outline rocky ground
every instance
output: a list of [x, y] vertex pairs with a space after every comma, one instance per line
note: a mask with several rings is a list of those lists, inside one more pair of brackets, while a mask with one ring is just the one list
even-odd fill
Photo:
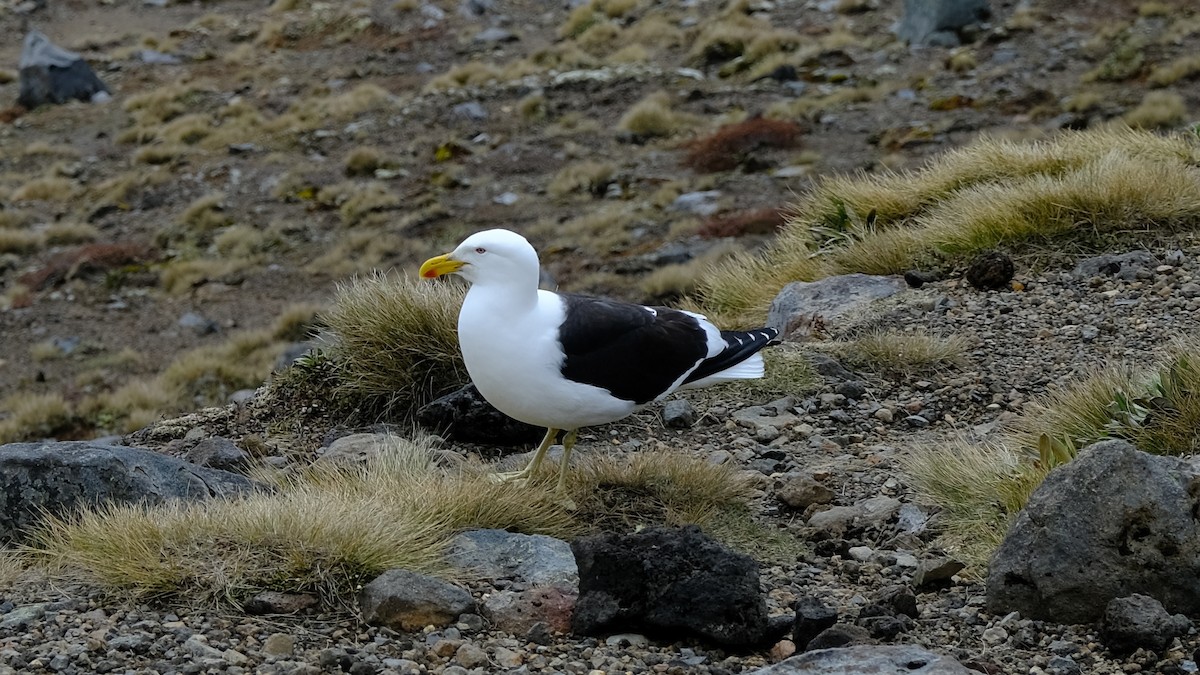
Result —
[[[116, 104], [34, 111], [0, 128], [5, 204], [31, 213], [38, 226], [63, 220], [92, 222], [99, 242], [151, 241], [196, 199], [220, 190], [234, 222], [262, 228], [278, 222], [279, 245], [238, 273], [196, 279], [184, 292], [166, 290], [159, 274], [178, 261], [222, 256], [216, 251], [182, 253], [168, 240], [152, 268], [115, 285], [85, 274], [1, 311], [0, 394], [58, 391], [81, 397], [77, 374], [91, 366], [85, 359], [131, 346], [144, 356], [139, 372], [113, 372], [101, 389], [159, 370], [181, 351], [220, 340], [233, 328], [264, 326], [287, 303], [328, 298], [331, 284], [352, 270], [411, 265], [471, 230], [500, 225], [535, 233], [550, 272], [566, 287], [646, 299], [640, 279], [670, 258], [667, 244], [679, 238], [693, 257], [712, 244], [695, 234], [701, 219], [648, 206], [656, 189], [674, 181], [673, 193], [718, 188], [723, 213], [779, 207], [823, 172], [912, 164], [987, 130], [1030, 136], [1119, 116], [1140, 102], [1150, 66], [1195, 49], [1195, 34], [1160, 41], [1192, 8], [1140, 9], [1131, 3], [997, 3], [995, 19], [969, 49], [976, 64], [962, 71], [947, 67], [952, 49], [902, 47], [885, 38], [901, 3], [864, 3], [852, 13], [821, 3], [763, 3], [760, 13], [818, 38], [843, 29], [860, 38], [814, 67], [813, 90], [863, 78], [895, 84], [887, 95], [807, 113], [803, 148], [768, 154], [774, 169], [698, 176], [680, 167], [681, 141], [631, 145], [616, 128], [620, 116], [646, 93], [667, 88], [684, 111], [716, 121], [733, 109], [755, 111], [797, 95], [782, 83], [680, 78], [660, 71], [689, 64], [682, 49], [665, 49], [650, 71], [596, 85], [519, 84], [417, 94], [432, 78], [473, 57], [503, 61], [550, 45], [568, 10], [514, 0], [476, 17], [447, 4], [441, 16], [368, 9], [377, 26], [364, 40], [297, 39], [253, 42], [271, 16], [257, 3], [231, 1], [188, 5], [53, 3], [28, 15], [42, 30], [89, 57], [116, 91]], [[821, 390], [771, 402], [717, 391], [692, 398], [701, 420], [684, 431], [663, 426], [656, 410], [580, 437], [582, 453], [659, 446], [738, 464], [758, 479], [757, 515], [806, 546], [800, 559], [764, 561], [762, 582], [773, 615], [791, 615], [798, 599], [817, 596], [854, 624], [885, 587], [913, 585], [918, 615], [883, 642], [922, 645], [983, 673], [1194, 673], [1200, 640], [1194, 629], [1164, 650], [1114, 654], [1093, 625], [1065, 626], [987, 611], [983, 586], [974, 578], [926, 579], [945, 562], [929, 506], [919, 503], [899, 465], [911, 448], [960, 435], [986, 439], [1034, 398], [1108, 359], [1145, 363], [1166, 343], [1194, 332], [1200, 307], [1200, 246], [1186, 238], [1150, 246], [1155, 257], [1118, 275], [1078, 273], [1066, 254], [1018, 260], [1023, 291], [979, 292], [952, 278], [907, 291], [861, 315], [826, 327], [832, 339], [874, 328], [961, 336], [969, 343], [965, 365], [904, 378], [828, 369]], [[130, 605], [84, 587], [31, 583], [0, 591], [0, 672], [118, 673], [217, 672], [743, 672], [779, 659], [787, 644], [734, 652], [695, 642], [585, 639], [502, 632], [471, 614], [449, 629], [399, 634], [342, 614], [257, 617], [158, 604]], [[275, 113], [299, 98], [369, 81], [401, 97], [396, 106], [322, 126], [249, 154], [231, 154], [226, 147], [188, 150], [167, 166], [167, 180], [142, 178], [124, 206], [99, 212], [95, 185], [138, 167], [135, 145], [112, 140], [133, 122], [122, 100], [186, 78], [205, 78], [204, 92], [188, 101], [209, 113], [240, 95]], [[358, 235], [337, 210], [274, 189], [290, 172], [301, 176], [296, 188], [332, 186], [344, 178], [343, 156], [361, 144], [381, 148], [393, 163], [387, 189], [404, 200], [378, 212], [404, 225], [367, 223], [367, 236], [334, 262], [321, 254]], [[11, 194], [47, 169], [46, 155], [22, 152], [36, 142], [75, 147], [75, 199], [20, 201]], [[553, 225], [630, 200], [646, 209], [613, 241], [564, 244]], [[1105, 32], [1124, 23], [1146, 33], [1144, 64], [1125, 80], [1084, 83], [1084, 75], [1105, 61]], [[618, 190], [555, 200], [545, 188], [563, 165], [597, 156], [616, 165]], [[5, 291], [68, 246], [48, 246], [6, 255], [0, 267]], [[176, 424], [160, 441], [236, 430], [231, 409]], [[57, 337], [88, 346], [79, 358], [27, 359], [31, 347]], [[182, 65], [150, 65], [131, 56], [147, 37], [190, 59]], [[535, 89], [547, 97], [548, 118], [527, 126], [511, 110]], [[447, 184], [432, 158], [448, 143], [466, 149]], [[218, 330], [203, 334], [176, 324], [189, 311], [210, 318]], [[492, 24], [521, 35], [517, 42], [492, 43], [474, 38]], [[259, 50], [235, 67], [221, 55], [248, 41]], [[18, 35], [22, 14], [0, 13], [0, 34]], [[1084, 88], [1102, 99], [1078, 112], [1067, 101]], [[680, 3], [679, 12], [703, 17], [717, 5]], [[16, 40], [0, 47], [0, 59], [16, 65]], [[473, 101], [486, 109], [482, 119], [454, 106]], [[1191, 110], [1199, 102], [1192, 87], [1177, 88]], [[562, 121], [572, 113], [594, 122], [574, 129]], [[0, 97], [15, 98], [16, 82], [0, 85]], [[430, 217], [404, 219], [413, 203]], [[207, 13], [234, 18], [195, 25]], [[493, 200], [509, 191], [519, 196], [514, 205]], [[750, 234], [736, 245], [755, 246], [763, 236]]]

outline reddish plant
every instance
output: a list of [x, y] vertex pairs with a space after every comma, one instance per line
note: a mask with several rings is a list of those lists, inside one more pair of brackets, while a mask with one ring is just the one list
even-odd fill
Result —
[[752, 210], [711, 218], [704, 222], [698, 231], [699, 236], [707, 239], [733, 237], [738, 237], [748, 235], [766, 235], [775, 233], [785, 222], [784, 212], [778, 209], [770, 208]]
[[799, 124], [789, 121], [755, 117], [739, 123], [723, 126], [713, 133], [692, 142], [683, 163], [697, 172], [710, 172], [730, 170], [744, 164], [753, 165], [757, 151], [769, 148], [787, 148], [795, 146], [802, 129]]
[[101, 272], [153, 261], [158, 253], [147, 244], [126, 242], [91, 244], [75, 248], [55, 255], [41, 268], [23, 275], [18, 282], [32, 290], [39, 290], [86, 273]]

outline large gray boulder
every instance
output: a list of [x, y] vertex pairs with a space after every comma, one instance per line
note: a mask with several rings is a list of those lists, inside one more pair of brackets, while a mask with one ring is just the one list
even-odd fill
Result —
[[381, 625], [400, 631], [418, 631], [428, 625], [444, 627], [456, 620], [458, 615], [475, 610], [475, 604], [470, 594], [465, 590], [444, 580], [404, 569], [395, 568], [386, 571], [364, 586], [359, 595], [359, 603], [364, 621], [371, 625]]
[[110, 92], [79, 54], [64, 49], [54, 44], [43, 34], [37, 31], [30, 31], [25, 37], [19, 63], [20, 89], [17, 103], [26, 108], [32, 109], [44, 104], [59, 104], [74, 100], [89, 102], [104, 99]]
[[842, 648], [820, 649], [797, 655], [775, 664], [750, 672], [749, 675], [971, 675], [971, 671], [952, 658], [934, 653], [920, 647], [911, 645], [880, 646], [870, 645], [861, 645]]
[[811, 282], [792, 282], [785, 286], [772, 301], [768, 314], [767, 327], [778, 330], [782, 338], [794, 333], [807, 334], [816, 320], [829, 321], [874, 301], [888, 297], [907, 289], [907, 283], [900, 276], [881, 276], [856, 273], [829, 277]]
[[1183, 459], [1146, 454], [1123, 441], [1104, 441], [1083, 449], [1077, 458], [1051, 472], [1020, 513], [991, 562], [986, 586], [989, 610], [1000, 615], [1014, 610], [1029, 618], [1071, 623], [1099, 622], [1111, 600], [1137, 593], [1158, 599], [1170, 612], [1200, 617], [1200, 525], [1195, 518], [1200, 509], [1200, 494], [1195, 490], [1200, 469]]
[[969, 25], [978, 23], [989, 17], [990, 10], [987, 0], [904, 0], [904, 16], [897, 28], [897, 34], [901, 39], [914, 44], [930, 44], [942, 46], [952, 46], [959, 43], [958, 32]]
[[182, 460], [141, 449], [83, 441], [66, 442], [20, 443], [0, 446], [0, 542], [19, 541], [24, 530], [40, 519], [43, 513], [58, 515], [72, 512], [78, 508], [106, 503], [141, 503], [153, 505], [174, 499], [200, 499], [237, 496], [253, 492], [262, 486], [243, 476], [219, 470], [203, 468]]

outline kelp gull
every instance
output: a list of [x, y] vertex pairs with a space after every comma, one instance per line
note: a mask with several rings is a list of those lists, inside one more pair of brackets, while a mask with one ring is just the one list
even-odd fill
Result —
[[460, 347], [470, 378], [487, 401], [512, 418], [549, 429], [529, 465], [522, 471], [499, 475], [503, 479], [526, 479], [535, 473], [551, 443], [565, 430], [558, 486], [562, 490], [567, 466], [578, 428], [616, 421], [680, 389], [700, 387], [724, 381], [762, 377], [765, 368], [759, 351], [778, 334], [776, 330], [721, 331], [700, 314], [661, 307], [650, 307], [572, 294], [560, 294], [538, 289], [540, 268], [537, 253], [525, 238], [508, 230], [494, 229], [472, 234], [450, 253], [426, 260], [419, 272], [426, 279], [455, 273], [471, 283], [457, 321]]

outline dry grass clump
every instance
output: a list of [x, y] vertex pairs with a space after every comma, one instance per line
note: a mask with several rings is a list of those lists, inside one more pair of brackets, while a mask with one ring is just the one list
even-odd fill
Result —
[[735, 245], [728, 243], [719, 243], [698, 256], [686, 262], [661, 266], [642, 279], [641, 286], [649, 301], [659, 303], [672, 303], [695, 292], [699, 280], [703, 273], [731, 254], [736, 249]]
[[0, 444], [52, 437], [59, 433], [73, 429], [76, 425], [77, 421], [70, 406], [61, 395], [53, 393], [39, 394], [16, 393], [0, 401]]
[[848, 341], [840, 347], [849, 361], [868, 370], [895, 377], [908, 377], [934, 373], [950, 368], [962, 366], [966, 361], [967, 342], [960, 336], [943, 337], [916, 333], [877, 332]]
[[591, 160], [586, 160], [568, 165], [559, 170], [550, 181], [547, 190], [551, 196], [560, 198], [573, 193], [581, 193], [588, 194], [594, 197], [603, 197], [616, 172], [616, 166], [609, 162], [603, 162]]
[[317, 195], [317, 201], [323, 204], [337, 207], [343, 224], [348, 227], [371, 224], [376, 220], [372, 216], [381, 212], [397, 210], [403, 205], [403, 201], [387, 184], [377, 181], [371, 181], [364, 184], [351, 181], [347, 181], [322, 188]]
[[1002, 443], [972, 444], [960, 440], [918, 449], [904, 462], [904, 470], [925, 499], [940, 506], [938, 525], [941, 532], [940, 543], [958, 559], [968, 565], [965, 574], [982, 576], [993, 552], [999, 547], [1012, 521], [1048, 472], [1025, 456]]
[[1175, 59], [1169, 63], [1157, 66], [1153, 69], [1147, 79], [1149, 84], [1160, 87], [1168, 86], [1180, 81], [1194, 78], [1200, 74], [1200, 55], [1189, 55]]
[[61, 202], [70, 200], [76, 192], [76, 184], [71, 179], [55, 176], [48, 176], [31, 180], [15, 190], [11, 196], [13, 201], [54, 201]]
[[618, 127], [642, 139], [670, 137], [698, 125], [697, 118], [689, 114], [673, 111], [670, 106], [670, 96], [664, 92], [657, 92], [647, 96], [632, 106], [619, 120]]
[[456, 327], [464, 289], [456, 283], [431, 283], [408, 276], [374, 274], [339, 285], [333, 306], [323, 317], [330, 338], [326, 353], [336, 366], [337, 374], [334, 395], [350, 407], [371, 411], [380, 416], [405, 416], [417, 407], [466, 383], [467, 376], [458, 347]]
[[51, 144], [45, 141], [32, 141], [25, 146], [21, 152], [22, 156], [28, 157], [47, 158], [74, 159], [80, 158], [81, 154], [79, 150], [71, 146], [58, 144]]
[[[588, 530], [631, 531], [640, 526], [659, 524], [681, 525], [692, 524], [709, 525], [720, 510], [747, 501], [752, 486], [730, 466], [714, 464], [674, 451], [638, 452], [630, 456], [590, 455], [567, 475], [567, 492], [578, 508], [574, 515], [578, 522], [588, 524]], [[549, 461], [540, 476], [547, 488], [554, 484], [558, 468]]]
[[259, 591], [317, 592], [334, 610], [346, 607], [359, 586], [385, 570], [398, 567], [443, 576], [450, 573], [441, 556], [454, 534], [473, 528], [498, 528], [567, 538], [607, 525], [624, 529], [644, 524], [707, 523], [722, 511], [745, 504], [750, 488], [733, 470], [674, 453], [649, 453], [620, 459], [590, 458], [569, 474], [568, 490], [580, 508], [569, 512], [555, 493], [552, 474], [525, 486], [491, 481], [481, 467], [469, 465], [458, 471], [437, 468], [433, 443], [423, 438], [411, 441], [396, 438], [363, 465], [323, 463], [293, 474], [262, 474], [274, 488], [238, 499], [168, 504], [155, 507], [109, 505], [64, 518], [49, 518], [34, 532], [28, 555], [57, 577], [88, 581], [135, 598], [168, 597], [201, 605], [235, 606]]
[[449, 71], [430, 80], [425, 87], [426, 93], [430, 93], [472, 86], [482, 86], [502, 79], [502, 71], [491, 64], [480, 61], [471, 61], [464, 64], [455, 66]]
[[723, 126], [713, 133], [693, 141], [683, 162], [688, 167], [700, 172], [727, 171], [754, 160], [757, 153], [766, 148], [789, 148], [794, 146], [801, 131], [801, 126], [789, 121], [754, 117], [741, 122]]
[[898, 273], [931, 259], [963, 256], [992, 247], [1070, 236], [1092, 237], [1108, 232], [1154, 229], [1176, 229], [1200, 225], [1200, 173], [1193, 161], [1197, 140], [1185, 134], [1165, 136], [1121, 127], [1063, 133], [1049, 140], [1025, 143], [988, 138], [942, 155], [918, 171], [893, 171], [826, 178], [804, 197], [777, 238], [762, 254], [736, 256], [703, 281], [700, 295], [706, 309], [737, 323], [752, 323], [763, 314], [777, 291], [789, 281], [815, 279], [848, 272]]
[[345, 172], [347, 176], [354, 177], [373, 176], [377, 170], [388, 167], [388, 162], [377, 148], [363, 146], [355, 148], [348, 152], [344, 160]]
[[236, 334], [225, 343], [195, 349], [182, 355], [164, 370], [160, 377], [164, 389], [181, 391], [189, 402], [199, 407], [224, 404], [236, 390], [257, 388], [262, 385], [286, 345], [275, 339], [271, 329]]
[[1184, 122], [1187, 111], [1184, 100], [1181, 95], [1175, 92], [1161, 91], [1147, 92], [1140, 104], [1135, 108], [1126, 113], [1122, 118], [1129, 126], [1136, 128], [1153, 129], [1177, 126]]
[[27, 253], [35, 251], [42, 247], [45, 242], [43, 235], [37, 232], [20, 229], [0, 228], [0, 253]]
[[1026, 414], [1010, 432], [995, 442], [973, 446], [961, 441], [947, 447], [923, 448], [905, 466], [915, 485], [928, 500], [940, 506], [944, 543], [979, 573], [1004, 536], [1013, 518], [1052, 468], [1071, 459], [1081, 448], [1106, 438], [1123, 438], [1142, 451], [1160, 454], [1193, 455], [1200, 447], [1200, 342], [1186, 341], [1174, 344], [1160, 361], [1146, 369], [1126, 365], [1096, 369], [1084, 378], [1025, 406]]
[[47, 227], [44, 232], [46, 243], [53, 246], [90, 243], [100, 237], [100, 232], [95, 226], [85, 223], [62, 222], [53, 224]]

